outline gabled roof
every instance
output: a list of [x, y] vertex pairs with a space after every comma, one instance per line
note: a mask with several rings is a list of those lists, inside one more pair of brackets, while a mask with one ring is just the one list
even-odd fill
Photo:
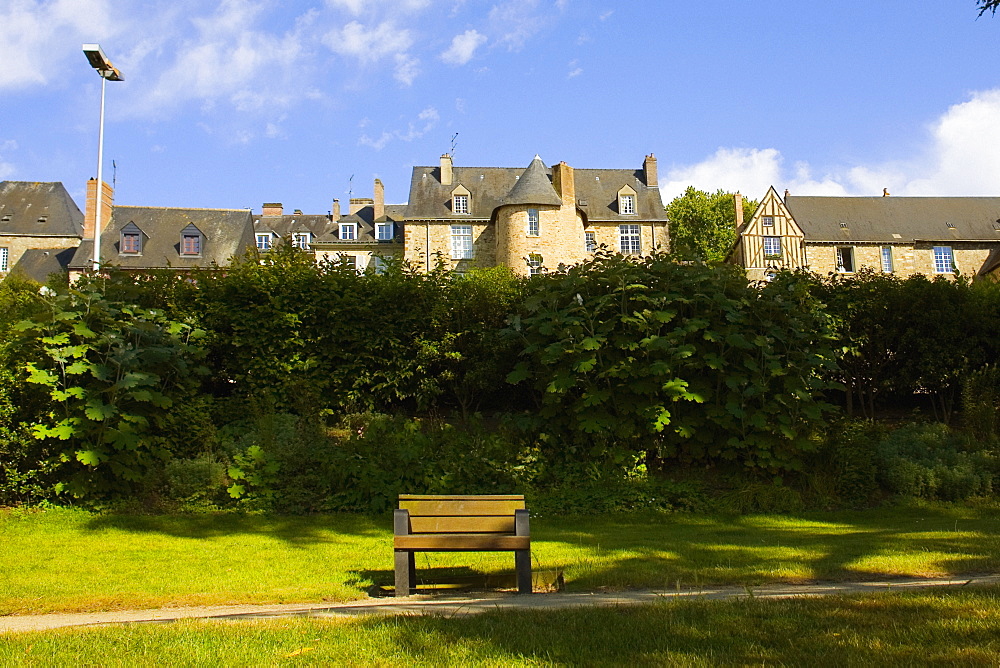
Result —
[[[353, 214], [341, 215], [337, 225], [333, 225], [329, 232], [314, 239], [314, 244], [338, 243], [360, 244], [377, 243], [391, 243], [384, 241], [378, 241], [375, 236], [375, 223], [389, 222], [393, 223], [395, 240], [402, 240], [404, 221], [407, 205], [394, 204], [396, 205], [384, 205], [384, 215], [377, 219], [374, 218], [374, 205], [365, 206]], [[339, 236], [341, 223], [354, 223], [357, 227], [355, 240], [341, 240]]]
[[562, 203], [560, 196], [556, 193], [549, 176], [550, 172], [537, 154], [529, 165], [520, 176], [508, 195], [502, 200], [505, 205], [526, 205], [533, 204], [558, 206]]
[[[111, 221], [101, 234], [101, 257], [103, 262], [131, 269], [208, 267], [214, 265], [227, 265], [232, 257], [241, 255], [249, 248], [255, 247], [251, 212], [247, 210], [217, 209], [193, 209], [125, 206], [114, 206]], [[120, 254], [121, 230], [131, 224], [138, 227], [145, 235], [141, 254]], [[201, 253], [198, 257], [180, 255], [181, 232], [192, 225], [203, 235]], [[71, 269], [84, 269], [89, 267], [93, 253], [93, 239], [86, 239], [80, 245], [70, 264]]]
[[[453, 167], [453, 179], [450, 185], [441, 184], [440, 167], [423, 166], [413, 167], [406, 219], [411, 220], [490, 220], [498, 207], [516, 203], [543, 204], [539, 201], [521, 201], [519, 182], [526, 173], [536, 183], [526, 185], [524, 200], [540, 199], [545, 188], [535, 179], [534, 159], [528, 169], [499, 167]], [[577, 207], [591, 221], [634, 222], [644, 220], [666, 220], [666, 215], [658, 187], [646, 185], [642, 170], [624, 169], [573, 169]], [[460, 184], [470, 191], [470, 214], [453, 214], [450, 208], [452, 193]], [[618, 214], [618, 192], [626, 184], [636, 191], [636, 214]], [[551, 168], [545, 167], [539, 158], [540, 167], [544, 167], [544, 177], [553, 193]], [[558, 206], [560, 200], [548, 200]]]
[[1000, 197], [831, 197], [787, 196], [784, 200], [785, 206], [803, 231], [805, 240], [816, 242], [884, 242], [943, 241], [1000, 241]]
[[61, 182], [35, 182], [1, 181], [0, 186], [0, 235], [35, 236], [57, 236], [82, 237], [83, 215], [64, 187]]

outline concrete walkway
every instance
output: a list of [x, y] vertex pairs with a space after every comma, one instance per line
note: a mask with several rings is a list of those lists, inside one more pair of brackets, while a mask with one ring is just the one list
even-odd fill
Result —
[[577, 593], [557, 593], [520, 596], [513, 594], [479, 594], [472, 596], [415, 595], [404, 599], [386, 598], [372, 599], [336, 604], [290, 604], [168, 608], [107, 612], [35, 615], [0, 617], [0, 634], [43, 630], [76, 626], [92, 626], [121, 623], [171, 622], [183, 619], [245, 620], [287, 617], [341, 618], [362, 615], [434, 614], [452, 616], [501, 609], [558, 609], [585, 606], [633, 605], [690, 597], [713, 600], [753, 596], [757, 598], [785, 598], [913, 590], [940, 587], [959, 587], [977, 585], [1000, 585], [1000, 575], [989, 574], [946, 579], [906, 579], [863, 582], [835, 582], [795, 585], [774, 584], [755, 587], [706, 587], [696, 589]]

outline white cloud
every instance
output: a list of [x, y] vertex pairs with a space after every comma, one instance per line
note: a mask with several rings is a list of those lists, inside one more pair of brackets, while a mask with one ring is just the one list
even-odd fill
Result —
[[0, 4], [0, 23], [4, 35], [0, 42], [0, 89], [13, 89], [46, 83], [61, 70], [60, 65], [74, 55], [82, 59], [79, 50], [80, 43], [97, 41], [111, 36], [120, 30], [121, 23], [112, 22], [107, 0], [93, 0], [87, 3], [76, 0], [8, 0]]
[[538, 5], [538, 0], [507, 0], [493, 6], [489, 13], [489, 19], [492, 27], [500, 36], [498, 41], [507, 45], [510, 50], [516, 51], [522, 49], [527, 40], [531, 37], [541, 28], [544, 21], [537, 11]]
[[15, 173], [16, 171], [14, 164], [5, 160], [6, 154], [16, 150], [18, 146], [17, 142], [13, 140], [7, 140], [0, 143], [0, 179], [5, 179]]
[[575, 59], [568, 62], [568, 67], [572, 69], [568, 72], [567, 78], [573, 78], [583, 73], [583, 69], [577, 66], [579, 62]]
[[349, 13], [356, 16], [383, 8], [392, 11], [415, 11], [423, 9], [430, 4], [430, 0], [327, 0], [327, 5], [345, 10]]
[[738, 190], [753, 198], [761, 197], [770, 185], [802, 195], [879, 195], [885, 187], [895, 196], [995, 196], [1000, 188], [1000, 151], [994, 138], [1000, 125], [1000, 89], [972, 93], [969, 100], [952, 106], [931, 125], [927, 143], [916, 156], [870, 164], [839, 166], [822, 169], [823, 176], [814, 176], [814, 168], [806, 162], [797, 162], [787, 169], [781, 154], [776, 148], [720, 148], [713, 155], [698, 163], [670, 168], [660, 186], [663, 199], [668, 202], [690, 185], [705, 190]]
[[465, 32], [454, 37], [450, 46], [446, 51], [441, 54], [441, 59], [446, 63], [453, 65], [463, 65], [470, 61], [479, 47], [486, 43], [487, 37], [474, 29], [465, 31]]
[[385, 57], [407, 51], [413, 45], [413, 39], [409, 30], [397, 28], [391, 21], [382, 22], [372, 29], [356, 21], [352, 21], [339, 30], [330, 31], [322, 40], [332, 50], [341, 55], [355, 58], [364, 63], [375, 62]]
[[406, 86], [410, 86], [419, 73], [419, 60], [407, 54], [400, 53], [395, 55], [395, 62], [394, 77], [397, 81]]
[[403, 141], [410, 142], [422, 137], [435, 127], [440, 118], [439, 112], [433, 107], [427, 107], [419, 113], [416, 119], [408, 123], [406, 131], [399, 130], [391, 131], [383, 131], [376, 139], [365, 132], [358, 140], [359, 145], [369, 146], [379, 151], [392, 141], [397, 139]]

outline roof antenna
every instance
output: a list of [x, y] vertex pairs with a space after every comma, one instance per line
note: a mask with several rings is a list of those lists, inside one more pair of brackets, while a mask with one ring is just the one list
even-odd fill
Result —
[[115, 160], [112, 160], [113, 170], [112, 185], [113, 189], [116, 188], [116, 172], [117, 168]]
[[451, 140], [451, 153], [452, 159], [454, 156], [457, 143], [457, 138], [459, 134], [458, 131], [452, 135]]
[[352, 174], [349, 179], [349, 199], [353, 197], [353, 189], [352, 181], [353, 183], [354, 174]]

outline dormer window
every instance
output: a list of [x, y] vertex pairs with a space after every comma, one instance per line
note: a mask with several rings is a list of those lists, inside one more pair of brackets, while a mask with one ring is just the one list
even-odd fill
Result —
[[469, 196], [463, 194], [461, 195], [455, 195], [453, 199], [453, 210], [455, 214], [469, 214]]
[[142, 231], [133, 222], [129, 222], [120, 232], [119, 254], [124, 254], [137, 255], [142, 253]]
[[528, 209], [527, 214], [527, 236], [539, 236], [540, 232], [539, 213], [538, 209]]
[[357, 239], [357, 227], [355, 223], [339, 223], [339, 239], [342, 241], [353, 241]]
[[266, 233], [256, 233], [256, 246], [258, 250], [270, 250], [272, 246], [272, 236], [270, 232]]
[[392, 222], [381, 222], [376, 224], [376, 239], [379, 241], [391, 241], [394, 237], [394, 227]]
[[310, 247], [311, 237], [311, 232], [299, 232], [292, 234], [292, 247], [307, 251]]
[[195, 225], [191, 224], [182, 230], [181, 235], [180, 251], [182, 256], [199, 256], [202, 254], [203, 236], [200, 230]]
[[636, 192], [630, 185], [624, 185], [618, 192], [618, 212], [622, 215], [636, 215]]

